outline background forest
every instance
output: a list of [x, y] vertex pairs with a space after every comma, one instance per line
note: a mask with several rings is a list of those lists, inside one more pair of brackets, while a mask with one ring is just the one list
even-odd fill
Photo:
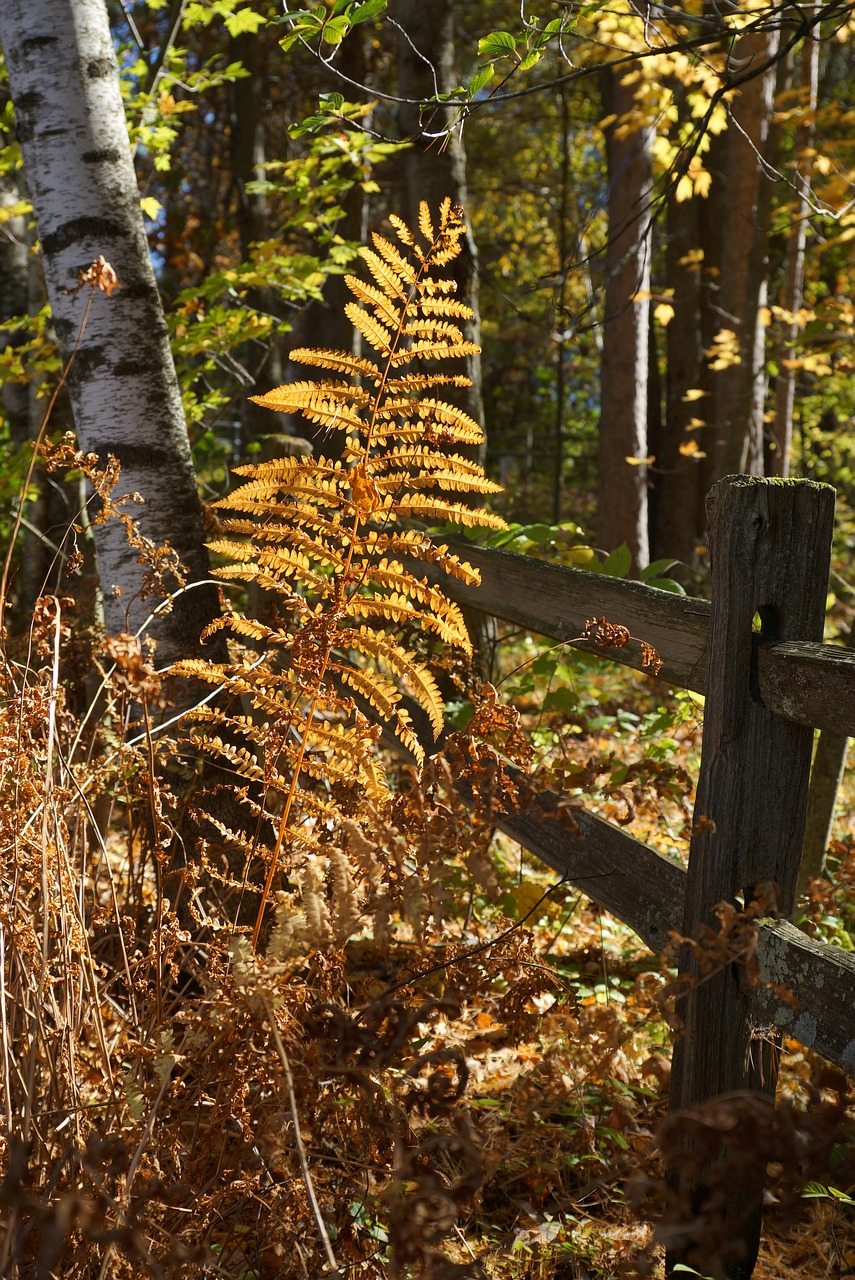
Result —
[[[478, 578], [453, 535], [680, 593], [709, 595], [705, 495], [725, 475], [809, 477], [838, 489], [826, 637], [851, 643], [855, 530], [855, 126], [851, 4], [689, 0], [673, 5], [542, 0], [285, 0], [0, 0], [0, 483], [4, 908], [0, 912], [5, 1087], [0, 1275], [601, 1277], [657, 1274], [675, 1210], [651, 1138], [667, 1102], [674, 956], [656, 957], [590, 899], [531, 865], [496, 827], [532, 778], [686, 860], [702, 706], [688, 694], [458, 610], [434, 583]], [[773, 1221], [756, 1274], [848, 1275], [852, 1147], [846, 1086], [787, 1041], [782, 1080], [814, 1164], [771, 1154]], [[855, 853], [848, 781], [830, 832], [827, 812], [799, 910], [803, 927], [850, 950]], [[690, 1257], [704, 1274], [738, 1276], [716, 1238]], [[837, 787], [846, 741], [824, 768]]]

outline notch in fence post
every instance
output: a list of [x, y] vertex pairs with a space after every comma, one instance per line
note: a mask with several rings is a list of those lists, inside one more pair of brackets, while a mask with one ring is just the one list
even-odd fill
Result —
[[[813, 730], [773, 716], [760, 702], [756, 677], [757, 649], [765, 642], [822, 641], [834, 507], [834, 489], [813, 482], [731, 476], [715, 485], [706, 499], [712, 572], [712, 601], [702, 753], [686, 887], [683, 932], [689, 938], [702, 926], [717, 930], [714, 908], [721, 902], [744, 906], [773, 886], [778, 914], [792, 915], [803, 841]], [[707, 1275], [749, 1280], [756, 1260], [761, 1226], [763, 1168], [752, 1171], [749, 1151], [740, 1154], [740, 1108], [733, 1096], [749, 1092], [774, 1099], [778, 1053], [774, 1036], [760, 1036], [749, 1020], [744, 957], [723, 958], [711, 973], [699, 973], [697, 954], [685, 947], [679, 967], [690, 987], [676, 1009], [684, 1027], [674, 1046], [670, 1106], [672, 1114], [729, 1095], [694, 1133], [704, 1135], [704, 1151], [718, 1150], [699, 1172], [698, 1144], [687, 1137], [680, 1158], [672, 1159], [671, 1185], [686, 1214], [683, 1224], [668, 1224], [667, 1276], [680, 1261]]]

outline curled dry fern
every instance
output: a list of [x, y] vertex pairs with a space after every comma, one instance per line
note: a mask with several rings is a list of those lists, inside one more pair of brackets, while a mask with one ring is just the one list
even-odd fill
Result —
[[347, 691], [368, 702], [418, 760], [424, 755], [401, 697], [406, 694], [425, 710], [436, 736], [443, 725], [443, 703], [432, 673], [394, 634], [401, 625], [421, 627], [447, 644], [472, 650], [460, 608], [418, 572], [418, 562], [428, 562], [467, 582], [478, 582], [478, 572], [419, 529], [401, 527], [406, 520], [504, 528], [501, 518], [459, 500], [457, 495], [500, 491], [459, 449], [482, 441], [481, 427], [461, 409], [429, 393], [442, 386], [468, 386], [468, 378], [434, 371], [435, 363], [477, 353], [455, 322], [472, 317], [471, 309], [454, 298], [455, 282], [434, 274], [458, 255], [465, 228], [460, 211], [444, 200], [435, 224], [426, 203], [420, 209], [419, 228], [424, 244], [397, 216], [390, 219], [400, 247], [378, 234], [362, 254], [373, 282], [345, 277], [356, 301], [346, 304], [347, 315], [377, 358], [362, 358], [343, 351], [297, 349], [291, 359], [330, 371], [327, 378], [284, 385], [254, 400], [275, 411], [301, 414], [314, 423], [347, 436], [341, 460], [287, 458], [236, 468], [247, 481], [219, 505], [236, 514], [223, 521], [224, 535], [209, 546], [230, 562], [215, 572], [228, 580], [253, 582], [279, 597], [283, 622], [278, 628], [234, 614], [218, 619], [207, 633], [224, 630], [265, 650], [262, 658], [229, 665], [183, 662], [178, 672], [230, 689], [251, 703], [257, 715], [241, 718], [213, 709], [200, 714], [195, 732], [198, 744], [247, 781], [281, 794], [281, 811], [253, 936], [255, 945], [283, 848], [312, 857], [337, 806], [328, 796], [311, 795], [314, 779], [358, 789], [375, 808], [386, 803], [386, 780], [375, 753], [376, 733]]

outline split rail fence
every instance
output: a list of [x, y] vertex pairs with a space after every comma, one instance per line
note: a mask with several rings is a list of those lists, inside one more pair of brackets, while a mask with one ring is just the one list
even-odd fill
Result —
[[[496, 550], [455, 544], [482, 573], [480, 588], [446, 580], [443, 588], [460, 603], [557, 641], [575, 641], [588, 618], [604, 616], [654, 647], [663, 662], [659, 679], [705, 696], [702, 752], [689, 861], [686, 870], [619, 828], [585, 811], [577, 811], [577, 830], [544, 816], [560, 797], [541, 792], [536, 813], [519, 812], [500, 824], [508, 835], [627, 924], [656, 953], [665, 948], [671, 930], [691, 937], [701, 925], [716, 927], [715, 904], [749, 902], [759, 886], [774, 885], [779, 919], [759, 926], [756, 954], [763, 983], [779, 984], [795, 997], [794, 1005], [771, 986], [750, 984], [741, 964], [729, 964], [691, 989], [681, 1010], [686, 1032], [675, 1043], [671, 1090], [672, 1111], [744, 1089], [774, 1096], [778, 1062], [773, 1027], [855, 1075], [855, 954], [811, 939], [787, 921], [794, 909], [806, 818], [814, 727], [827, 734], [855, 736], [855, 651], [822, 643], [834, 508], [834, 489], [817, 483], [735, 476], [716, 484], [707, 499], [712, 580], [712, 603]], [[759, 1243], [759, 1207], [743, 1224], [728, 1275], [750, 1277]], [[600, 651], [587, 642], [584, 647], [616, 662], [642, 669], [640, 645]], [[695, 961], [687, 954], [682, 965], [690, 972]], [[680, 1255], [669, 1257], [669, 1272]]]

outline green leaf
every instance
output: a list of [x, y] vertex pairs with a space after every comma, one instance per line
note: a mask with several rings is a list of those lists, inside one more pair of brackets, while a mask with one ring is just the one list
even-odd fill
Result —
[[681, 562], [677, 559], [667, 557], [650, 562], [640, 573], [640, 580], [645, 581], [665, 575], [669, 569]]
[[538, 63], [541, 59], [542, 55], [537, 49], [533, 49], [523, 57], [518, 67], [518, 71], [526, 71]]
[[244, 33], [254, 33], [266, 23], [266, 18], [250, 9], [242, 9], [225, 18], [225, 25], [231, 36], [235, 37]]
[[468, 85], [468, 91], [471, 96], [475, 96], [478, 92], [486, 86], [495, 75], [493, 64], [489, 64], [473, 76]]
[[625, 542], [608, 556], [604, 564], [600, 565], [596, 571], [603, 574], [620, 578], [626, 578], [630, 570], [632, 559], [631, 552]]
[[329, 20], [323, 27], [322, 34], [324, 41], [330, 44], [335, 45], [339, 44], [347, 34], [350, 29], [350, 21], [345, 17], [337, 17]]
[[352, 24], [360, 23], [371, 20], [383, 13], [387, 6], [387, 0], [364, 0], [364, 2], [356, 5], [349, 14], [349, 18]]
[[667, 577], [653, 579], [647, 580], [645, 585], [674, 594], [687, 595], [682, 585], [675, 580]]
[[571, 713], [577, 710], [578, 700], [573, 690], [563, 685], [549, 691], [543, 701], [542, 708], [544, 712], [556, 711]]
[[480, 39], [478, 43], [478, 53], [490, 57], [499, 57], [516, 52], [516, 41], [513, 35], [504, 31], [496, 31]]

